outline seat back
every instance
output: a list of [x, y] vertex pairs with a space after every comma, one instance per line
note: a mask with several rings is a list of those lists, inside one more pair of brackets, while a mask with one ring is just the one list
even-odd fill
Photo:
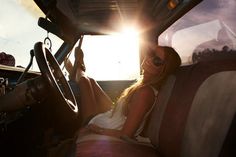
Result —
[[161, 124], [166, 107], [169, 99], [171, 95], [172, 90], [174, 86], [176, 78], [175, 75], [171, 75], [166, 81], [164, 85], [162, 87], [158, 94], [157, 102], [154, 107], [152, 112], [149, 118], [150, 118], [148, 122], [147, 127], [144, 131], [144, 135], [149, 137], [152, 140], [152, 144], [156, 147], [158, 147], [159, 139], [159, 133]]
[[197, 156], [206, 157], [218, 157], [220, 152], [231, 123], [236, 110], [236, 71], [224, 71], [212, 75], [205, 80], [201, 85], [197, 91], [192, 103], [187, 120], [183, 136], [182, 143], [182, 149], [181, 156], [186, 157], [199, 157]]
[[236, 92], [236, 61], [232, 59], [228, 60], [213, 60], [209, 62], [200, 62], [196, 64], [188, 66], [182, 66], [174, 76], [170, 76], [159, 92], [158, 101], [150, 117], [149, 123], [147, 127], [147, 135], [162, 156], [169, 157], [175, 157], [186, 156], [190, 157], [199, 156], [218, 156], [219, 153], [223, 144], [235, 112], [236, 104], [236, 98], [234, 95]]

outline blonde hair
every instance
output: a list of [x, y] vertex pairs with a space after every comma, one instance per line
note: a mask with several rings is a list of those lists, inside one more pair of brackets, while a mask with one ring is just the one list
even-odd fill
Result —
[[132, 97], [137, 90], [144, 86], [145, 86], [149, 85], [154, 87], [157, 89], [159, 89], [169, 75], [175, 71], [180, 65], [181, 64], [181, 60], [179, 56], [175, 50], [173, 48], [169, 47], [158, 46], [158, 48], [156, 49], [164, 51], [165, 57], [164, 69], [162, 73], [157, 77], [155, 77], [151, 80], [148, 82], [146, 82], [144, 83], [142, 75], [140, 79], [139, 79], [133, 84], [127, 88], [123, 91], [118, 99], [118, 101], [122, 100], [123, 102], [122, 110], [124, 114], [127, 114], [129, 105], [128, 105], [130, 102]]

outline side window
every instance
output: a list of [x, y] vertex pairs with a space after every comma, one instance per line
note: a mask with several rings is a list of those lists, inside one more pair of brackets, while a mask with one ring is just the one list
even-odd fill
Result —
[[158, 40], [160, 45], [164, 45], [174, 47], [179, 54], [184, 64], [190, 64], [194, 62], [193, 55], [200, 54], [205, 54], [213, 51], [217, 52], [225, 49], [224, 52], [229, 52], [225, 50], [236, 50], [236, 31], [235, 24], [236, 26], [235, 17], [236, 11], [235, 9], [236, 5], [236, 1], [220, 0], [204, 0], [198, 5], [178, 20], [170, 27], [164, 32], [160, 36]]

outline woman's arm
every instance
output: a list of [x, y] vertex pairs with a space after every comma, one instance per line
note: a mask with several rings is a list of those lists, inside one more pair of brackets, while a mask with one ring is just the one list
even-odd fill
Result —
[[148, 86], [146, 86], [141, 88], [134, 94], [134, 95], [131, 100], [131, 102], [129, 105], [128, 113], [126, 121], [123, 127], [122, 132], [123, 134], [128, 136], [132, 138], [139, 127], [144, 119], [144, 118], [146, 114], [151, 108], [154, 102], [155, 98], [155, 96], [152, 88]]

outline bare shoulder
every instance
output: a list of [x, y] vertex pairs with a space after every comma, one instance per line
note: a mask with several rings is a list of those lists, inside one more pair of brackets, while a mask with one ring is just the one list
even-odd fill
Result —
[[136, 91], [135, 96], [137, 99], [142, 99], [142, 101], [150, 102], [152, 105], [153, 100], [154, 102], [155, 95], [153, 89], [149, 86], [144, 86], [142, 87], [138, 90]]
[[149, 86], [145, 86], [141, 87], [139, 90], [138, 89], [136, 93], [139, 95], [140, 93], [140, 95], [153, 96], [151, 95], [155, 96], [154, 95], [153, 89]]

